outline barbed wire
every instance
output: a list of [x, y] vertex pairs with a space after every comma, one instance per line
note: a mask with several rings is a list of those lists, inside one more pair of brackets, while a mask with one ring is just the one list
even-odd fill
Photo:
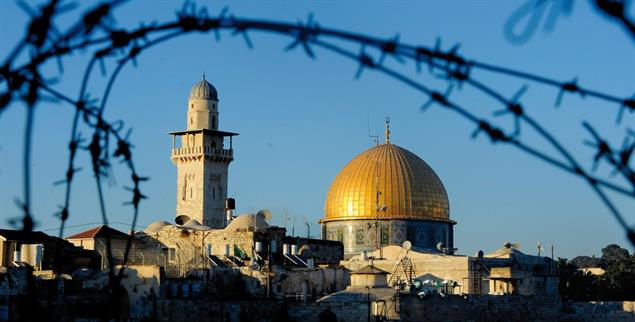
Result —
[[[521, 44], [526, 42], [533, 36], [540, 26], [544, 19], [543, 30], [550, 33], [554, 28], [560, 16], [569, 16], [573, 10], [574, 4], [573, 0], [550, 1], [546, 0], [526, 0], [523, 4], [518, 7], [508, 18], [503, 29], [506, 39], [512, 43]], [[628, 0], [593, 0], [595, 1], [587, 1], [600, 12], [621, 25], [626, 33], [635, 41], [635, 21], [628, 17], [627, 11], [632, 1]]]
[[[616, 149], [588, 122], [583, 123], [593, 141], [588, 142], [594, 149], [592, 168], [589, 172], [556, 137], [529, 115], [520, 98], [528, 88], [522, 87], [511, 99], [474, 76], [473, 71], [479, 69], [507, 77], [553, 88], [556, 96], [554, 105], [559, 106], [566, 94], [599, 100], [616, 108], [616, 124], [621, 124], [625, 111], [635, 112], [635, 98], [610, 94], [583, 86], [577, 79], [561, 80], [487, 63], [460, 55], [458, 45], [443, 49], [439, 40], [432, 46], [414, 45], [401, 42], [398, 35], [387, 39], [330, 28], [323, 28], [310, 14], [306, 22], [292, 23], [237, 17], [224, 8], [215, 16], [210, 16], [206, 8], [199, 8], [189, 1], [178, 11], [174, 20], [126, 29], [115, 26], [112, 11], [124, 1], [104, 1], [84, 13], [64, 32], [59, 31], [53, 20], [62, 13], [73, 9], [52, 0], [37, 11], [26, 9], [32, 17], [24, 37], [8, 55], [0, 68], [0, 84], [5, 87], [0, 93], [0, 114], [18, 102], [24, 102], [27, 109], [24, 137], [23, 172], [23, 195], [19, 205], [22, 212], [21, 219], [13, 219], [14, 225], [21, 221], [21, 230], [30, 231], [35, 227], [32, 208], [30, 163], [34, 112], [39, 104], [51, 101], [61, 102], [73, 107], [75, 112], [70, 130], [68, 166], [64, 178], [55, 184], [65, 184], [64, 200], [56, 214], [60, 220], [59, 237], [63, 238], [65, 226], [71, 214], [70, 204], [75, 176], [80, 169], [76, 164], [77, 154], [84, 150], [89, 154], [103, 224], [109, 224], [101, 179], [108, 177], [112, 167], [112, 159], [120, 160], [129, 171], [131, 199], [126, 203], [132, 206], [131, 231], [123, 257], [126, 263], [136, 227], [141, 201], [147, 197], [141, 191], [141, 183], [148, 178], [139, 175], [134, 164], [130, 131], [123, 121], [108, 120], [103, 116], [111, 91], [121, 70], [129, 63], [135, 64], [142, 53], [158, 44], [189, 33], [212, 33], [218, 42], [223, 32], [243, 38], [248, 48], [255, 48], [248, 32], [256, 31], [278, 34], [291, 40], [283, 51], [290, 51], [300, 48], [309, 58], [314, 59], [318, 48], [349, 59], [359, 65], [354, 77], [359, 79], [366, 69], [382, 73], [426, 95], [428, 99], [422, 106], [422, 112], [435, 105], [455, 113], [475, 126], [472, 138], [483, 134], [493, 143], [509, 145], [535, 158], [584, 180], [610, 211], [635, 246], [635, 231], [606, 194], [607, 189], [635, 200], [635, 172], [631, 164], [635, 141], [635, 132], [627, 128], [621, 147]], [[85, 69], [77, 98], [56, 90], [53, 83], [38, 70], [45, 64], [54, 59], [62, 75], [64, 59], [79, 51], [92, 55]], [[509, 133], [485, 117], [477, 115], [472, 109], [453, 100], [454, 88], [469, 86], [499, 103], [502, 109], [493, 116], [511, 115], [515, 129]], [[389, 57], [405, 68], [412, 65], [417, 73], [422, 73], [422, 65], [427, 66], [428, 73], [448, 83], [446, 89], [438, 90], [387, 65]], [[98, 65], [102, 74], [107, 75], [105, 61], [115, 61], [115, 66], [109, 77], [100, 100], [91, 98], [88, 91], [91, 76]], [[521, 125], [530, 128], [557, 152], [550, 154], [523, 140]], [[625, 179], [625, 186], [590, 174], [601, 160], [612, 167], [613, 173]], [[110, 242], [107, 237], [107, 257], [111, 282], [111, 293], [115, 294], [123, 274], [123, 267], [115, 272]], [[23, 64], [17, 65], [18, 60], [27, 49], [32, 56]], [[82, 137], [80, 126], [87, 126], [92, 132], [90, 139]], [[345, 46], [360, 48], [355, 50]]]

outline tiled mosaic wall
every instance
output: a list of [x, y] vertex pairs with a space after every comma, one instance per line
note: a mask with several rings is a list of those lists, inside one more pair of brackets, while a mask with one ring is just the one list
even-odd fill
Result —
[[415, 220], [349, 220], [345, 221], [339, 221], [327, 222], [323, 224], [323, 238], [342, 242], [344, 246], [344, 251], [345, 255], [356, 255], [365, 250], [370, 251], [377, 249], [379, 245], [385, 246], [390, 245], [401, 245], [404, 241], [409, 240], [415, 248], [422, 250], [433, 251], [437, 250], [436, 245], [440, 242], [444, 243], [444, 247], [453, 247], [453, 232], [451, 223], [435, 221]]

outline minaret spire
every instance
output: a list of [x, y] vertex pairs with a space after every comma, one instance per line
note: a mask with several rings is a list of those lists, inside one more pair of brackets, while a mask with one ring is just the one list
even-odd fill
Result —
[[390, 121], [389, 117], [386, 117], [385, 120], [385, 144], [389, 144], [390, 132], [390, 128], [389, 130], [390, 124], [389, 126]]

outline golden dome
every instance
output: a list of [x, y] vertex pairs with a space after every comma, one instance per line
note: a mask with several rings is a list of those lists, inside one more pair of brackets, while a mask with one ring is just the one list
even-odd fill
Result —
[[430, 220], [452, 222], [449, 218], [449, 203], [446, 191], [441, 181], [434, 171], [420, 158], [411, 152], [398, 146], [391, 144], [388, 141], [384, 144], [374, 147], [360, 154], [348, 163], [337, 176], [331, 185], [327, 195], [325, 206], [325, 217], [321, 222], [352, 219], [405, 219]]

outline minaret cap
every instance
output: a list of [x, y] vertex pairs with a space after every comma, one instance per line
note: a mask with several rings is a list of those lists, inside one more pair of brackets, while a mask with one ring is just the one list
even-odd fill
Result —
[[389, 130], [390, 124], [389, 126], [390, 121], [389, 117], [386, 117], [385, 120], [385, 144], [389, 144], [390, 132], [390, 128]]
[[210, 83], [206, 79], [205, 73], [203, 73], [203, 79], [195, 84], [192, 88], [190, 92], [189, 99], [196, 99], [211, 100], [218, 101], [218, 93], [215, 87]]

